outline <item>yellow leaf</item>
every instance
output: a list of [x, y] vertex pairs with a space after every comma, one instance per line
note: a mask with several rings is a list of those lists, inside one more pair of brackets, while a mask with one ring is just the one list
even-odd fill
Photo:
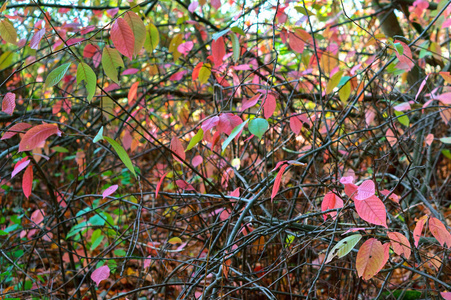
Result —
[[183, 38], [182, 34], [178, 34], [174, 36], [171, 41], [168, 50], [173, 54], [174, 60], [175, 61], [177, 61], [181, 54], [177, 49], [180, 44], [182, 43], [183, 39]]
[[208, 63], [204, 63], [206, 64], [203, 64], [199, 71], [199, 75], [198, 78], [200, 83], [203, 84], [207, 82], [211, 74], [211, 65]]
[[171, 238], [168, 242], [168, 243], [173, 245], [177, 244], [181, 244], [182, 242], [182, 240], [178, 237], [175, 237]]
[[343, 85], [339, 92], [339, 97], [341, 101], [345, 104], [346, 104], [349, 97], [351, 93], [351, 84], [349, 80], [347, 83]]

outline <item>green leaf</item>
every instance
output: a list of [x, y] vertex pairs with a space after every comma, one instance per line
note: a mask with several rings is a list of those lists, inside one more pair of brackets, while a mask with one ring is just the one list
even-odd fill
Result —
[[66, 63], [54, 69], [47, 77], [45, 81], [45, 86], [50, 87], [55, 85], [59, 83], [67, 71], [71, 64], [70, 62], [68, 63]]
[[200, 83], [203, 84], [207, 82], [211, 74], [211, 65], [208, 63], [204, 63], [206, 64], [203, 64], [199, 71], [199, 75], [198, 78]]
[[133, 165], [127, 153], [121, 145], [120, 145], [114, 140], [106, 136], [102, 137], [109, 142], [108, 143], [114, 148], [114, 149], [121, 160], [124, 164], [131, 172], [135, 177], [136, 178], [137, 176], [134, 169]]
[[212, 39], [215, 41], [221, 37], [226, 34], [231, 30], [229, 29], [225, 29], [225, 30], [215, 33], [212, 35]]
[[407, 127], [409, 127], [410, 123], [410, 121], [407, 115], [404, 114], [404, 112], [396, 111], [395, 109], [394, 113], [397, 117], [397, 120], [403, 125]]
[[69, 150], [63, 147], [59, 146], [55, 146], [55, 147], [50, 148], [56, 152], [63, 153], [68, 153], [69, 151]]
[[88, 92], [88, 98], [87, 96], [88, 101], [91, 101], [95, 93], [97, 79], [95, 74], [93, 70], [87, 64], [82, 62], [78, 65], [77, 72], [77, 84], [80, 84], [82, 80], [83, 81]]
[[443, 149], [442, 151], [441, 149], [442, 154], [449, 159], [451, 159], [451, 151], [447, 149]]
[[67, 235], [66, 238], [67, 239], [75, 235], [81, 231], [87, 228], [87, 222], [85, 221], [83, 222], [82, 222], [73, 226]]
[[101, 140], [103, 140], [103, 133], [104, 127], [102, 126], [96, 135], [93, 140], [94, 143], [96, 143]]
[[124, 64], [120, 54], [116, 49], [113, 49], [109, 47], [104, 47], [102, 54], [102, 66], [105, 73], [110, 79], [117, 83], [119, 83], [118, 77], [118, 73], [117, 68], [120, 67], [124, 68]]
[[242, 131], [244, 127], [247, 123], [250, 120], [248, 119], [242, 123], [234, 128], [231, 133], [229, 137], [225, 140], [222, 146], [222, 152], [223, 154], [226, 148], [235, 137]]
[[191, 149], [200, 142], [203, 138], [204, 132], [202, 128], [200, 128], [198, 132], [196, 134], [191, 140], [188, 146], [185, 151], [185, 152]]
[[1, 38], [7, 42], [14, 44], [17, 44], [17, 33], [12, 23], [6, 18], [5, 18], [0, 21], [0, 34]]
[[256, 118], [251, 120], [248, 127], [250, 132], [261, 139], [264, 133], [268, 130], [269, 126], [268, 120], [260, 118]]
[[439, 139], [441, 140], [440, 141], [443, 143], [447, 144], [451, 144], [451, 137], [444, 137]]
[[235, 26], [236, 27], [233, 27], [230, 29], [231, 31], [239, 34], [243, 36], [245, 36], [245, 32], [240, 28]]
[[127, 253], [126, 252], [125, 250], [121, 249], [115, 249], [117, 250], [113, 250], [115, 251], [113, 252], [115, 256], [121, 257], [125, 257]]
[[145, 49], [150, 53], [154, 51], [158, 45], [160, 40], [158, 28], [153, 24], [151, 23], [147, 25], [146, 30], [146, 39], [144, 45]]
[[363, 236], [359, 234], [356, 234], [345, 238], [337, 243], [331, 250], [325, 262], [326, 263], [330, 262], [334, 257], [338, 255], [339, 258], [341, 258], [348, 254], [360, 240]]
[[240, 56], [240, 47], [239, 40], [235, 33], [231, 33], [233, 34], [230, 34], [232, 41], [233, 55], [233, 59], [235, 62], [239, 60]]
[[95, 215], [91, 217], [88, 222], [93, 226], [104, 226], [105, 224], [105, 218], [101, 215]]
[[100, 245], [104, 238], [104, 235], [103, 235], [101, 230], [100, 229], [96, 229], [93, 233], [91, 237], [91, 246], [90, 250], [92, 251], [94, 250]]

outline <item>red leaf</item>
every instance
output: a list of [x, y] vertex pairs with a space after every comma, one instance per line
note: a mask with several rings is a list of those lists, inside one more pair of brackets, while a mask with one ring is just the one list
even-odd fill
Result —
[[139, 82], [135, 82], [130, 88], [128, 94], [128, 100], [130, 104], [135, 98], [137, 94], [137, 90], [139, 85]]
[[201, 62], [197, 64], [196, 67], [195, 66], [192, 73], [192, 77], [193, 81], [197, 80], [197, 79], [199, 75], [200, 69], [202, 68], [203, 64], [203, 62]]
[[395, 253], [399, 255], [403, 255], [406, 259], [409, 259], [411, 254], [410, 244], [407, 238], [402, 234], [398, 232], [388, 232], [387, 234], [391, 241], [391, 245]]
[[157, 185], [155, 193], [155, 199], [159, 198], [158, 197], [158, 194], [160, 190], [162, 184], [167, 174], [166, 172], [160, 179]]
[[41, 124], [43, 125], [38, 125], [32, 128], [26, 132], [21, 141], [19, 145], [19, 152], [30, 151], [35, 148], [39, 145], [45, 142], [48, 137], [54, 134], [61, 136], [61, 132], [56, 124]]
[[263, 104], [264, 115], [265, 119], [267, 119], [272, 116], [276, 108], [276, 100], [273, 94], [267, 94], [265, 101]]
[[[343, 200], [335, 194], [332, 192], [328, 192], [325, 196], [322, 202], [321, 206], [321, 210], [324, 211], [331, 209], [343, 208]], [[337, 213], [338, 212], [334, 211], [323, 215], [324, 220], [326, 221], [328, 215], [332, 217], [334, 220]]]
[[354, 200], [354, 197], [356, 193], [358, 188], [355, 184], [351, 183], [347, 184], [345, 184], [345, 189], [344, 187], [345, 194], [349, 197]]
[[422, 217], [417, 221], [415, 228], [413, 232], [414, 243], [415, 247], [418, 247], [420, 238], [423, 230], [424, 225], [427, 219], [427, 217], [426, 215]]
[[22, 170], [26, 168], [30, 162], [31, 161], [27, 158], [29, 157], [24, 157], [18, 162], [16, 164], [11, 175], [11, 179], [12, 178], [16, 175]]
[[14, 136], [18, 133], [22, 132], [27, 129], [31, 127], [31, 125], [27, 123], [18, 123], [14, 125], [2, 136], [1, 140], [5, 140], [10, 138]]
[[251, 98], [247, 100], [244, 100], [242, 104], [241, 111], [243, 111], [256, 105], [262, 95], [260, 94], [256, 94]]
[[33, 170], [31, 165], [29, 165], [25, 171], [23, 176], [22, 183], [22, 187], [24, 194], [28, 199], [30, 195], [31, 195], [33, 179]]
[[45, 34], [46, 31], [45, 28], [42, 28], [34, 34], [30, 41], [30, 48], [33, 49], [38, 50], [39, 46], [39, 44], [42, 38]]
[[44, 213], [39, 208], [32, 213], [30, 218], [35, 224], [39, 225], [44, 219]]
[[369, 280], [379, 272], [380, 268], [384, 261], [384, 248], [382, 244], [376, 238], [371, 238], [364, 243], [360, 248], [357, 255], [356, 262], [356, 268], [358, 272], [359, 277], [365, 280]]
[[223, 59], [226, 53], [224, 40], [223, 37], [221, 37], [216, 40], [213, 40], [211, 45], [213, 60], [215, 66], [218, 66], [222, 65]]
[[374, 195], [375, 193], [375, 185], [373, 181], [371, 180], [366, 180], [357, 188], [357, 192], [354, 197], [355, 197], [356, 200], [363, 200], [368, 198]]
[[385, 207], [383, 203], [377, 196], [374, 195], [364, 200], [355, 201], [355, 207], [358, 214], [362, 219], [372, 224], [384, 226], [384, 227], [388, 228], [386, 221], [386, 211]]
[[[230, 135], [232, 131], [235, 127], [239, 125], [243, 122], [241, 118], [237, 116], [232, 113], [224, 113], [219, 116], [219, 121], [217, 125], [217, 130], [221, 133], [225, 133], [228, 135]], [[239, 135], [236, 136], [239, 137]]]
[[16, 96], [14, 93], [8, 92], [4, 97], [2, 101], [2, 111], [7, 114], [12, 115], [14, 111], [16, 105], [15, 100]]
[[194, 187], [190, 184], [183, 180], [176, 180], [176, 184], [179, 188], [189, 191], [196, 191]]
[[83, 52], [83, 57], [86, 58], [92, 58], [99, 50], [99, 48], [98, 47], [91, 44], [87, 44], [84, 49]]
[[100, 267], [94, 271], [91, 275], [91, 279], [95, 282], [98, 287], [100, 283], [100, 282], [106, 279], [110, 276], [110, 270], [108, 266], [106, 265], [101, 267]]
[[277, 194], [279, 190], [281, 179], [283, 174], [285, 170], [288, 166], [287, 164], [281, 166], [279, 171], [277, 175], [276, 176], [272, 192], [271, 196], [271, 200], [272, 202], [274, 198]]
[[109, 187], [103, 191], [102, 195], [103, 199], [104, 199], [112, 194], [118, 189], [118, 185], [113, 185]]
[[134, 51], [135, 38], [132, 30], [128, 24], [124, 19], [120, 18], [119, 17], [113, 25], [110, 31], [111, 38], [114, 45], [119, 52], [131, 60], [133, 55]]
[[180, 157], [181, 158], [179, 158], [173, 154], [172, 154], [174, 159], [182, 163], [185, 159], [185, 153], [184, 148], [180, 140], [175, 136], [174, 136], [171, 141], [171, 143], [170, 147], [172, 151]]
[[289, 44], [292, 50], [301, 54], [304, 50], [305, 43], [309, 42], [310, 36], [306, 31], [305, 31], [301, 29], [297, 29], [294, 33], [289, 33], [288, 36], [289, 40]]
[[297, 135], [300, 133], [303, 125], [303, 123], [297, 115], [293, 114], [291, 118], [290, 116], [290, 127], [293, 132]]
[[445, 242], [447, 244], [448, 248], [451, 248], [451, 235], [447, 230], [443, 223], [439, 220], [433, 217], [432, 216], [429, 220], [429, 228], [432, 234], [443, 247], [445, 246]]

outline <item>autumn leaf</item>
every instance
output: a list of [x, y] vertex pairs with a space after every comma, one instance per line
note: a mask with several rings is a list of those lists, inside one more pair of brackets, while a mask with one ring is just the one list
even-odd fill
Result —
[[281, 166], [279, 171], [275, 178], [274, 185], [272, 191], [271, 197], [271, 201], [273, 201], [273, 200], [277, 194], [279, 190], [282, 176], [285, 170], [288, 166], [288, 164], [285, 164]]
[[91, 279], [95, 282], [98, 287], [100, 283], [100, 282], [107, 279], [110, 275], [110, 270], [108, 266], [107, 265], [97, 268], [91, 275]]
[[445, 247], [445, 243], [449, 249], [450, 247], [451, 249], [451, 234], [446, 228], [442, 222], [436, 218], [432, 217], [429, 220], [429, 228], [432, 234], [443, 247]]
[[118, 18], [112, 27], [110, 31], [111, 39], [114, 45], [119, 52], [131, 60], [133, 56], [134, 52], [135, 38], [134, 34], [128, 23], [122, 18]]
[[[172, 155], [175, 160], [180, 162], [182, 164], [185, 159], [186, 158], [184, 148], [180, 140], [175, 136], [174, 136], [171, 141], [171, 150], [174, 152]], [[175, 152], [176, 155], [174, 155]]]
[[354, 201], [356, 210], [359, 216], [364, 220], [372, 224], [379, 225], [388, 228], [386, 221], [386, 211], [385, 206], [381, 200], [376, 196], [374, 195], [364, 200], [358, 200]]
[[57, 124], [41, 124], [43, 125], [38, 125], [28, 130], [22, 139], [19, 145], [19, 152], [30, 151], [37, 147], [46, 141], [46, 139], [52, 135], [56, 134], [61, 137], [62, 133], [58, 128]]
[[16, 105], [15, 101], [16, 95], [13, 93], [9, 92], [3, 97], [2, 104], [2, 111], [7, 114], [10, 115], [12, 115], [14, 111]]
[[358, 272], [358, 276], [365, 280], [369, 280], [373, 277], [379, 272], [380, 268], [384, 261], [384, 248], [381, 243], [376, 238], [371, 238], [364, 243], [360, 248], [357, 255], [356, 262], [356, 268]]

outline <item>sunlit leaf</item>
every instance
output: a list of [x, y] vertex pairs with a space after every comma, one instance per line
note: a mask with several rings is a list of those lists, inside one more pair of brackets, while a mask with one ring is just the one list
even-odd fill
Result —
[[102, 137], [111, 145], [121, 160], [124, 164], [136, 178], [137, 176], [137, 174], [136, 174], [132, 163], [127, 153], [121, 145], [120, 145], [114, 140], [106, 136]]
[[347, 237], [339, 241], [330, 251], [325, 262], [326, 263], [330, 262], [336, 255], [339, 259], [345, 256], [350, 252], [351, 252], [355, 245], [359, 242], [362, 237], [363, 236], [359, 234], [355, 234]]

